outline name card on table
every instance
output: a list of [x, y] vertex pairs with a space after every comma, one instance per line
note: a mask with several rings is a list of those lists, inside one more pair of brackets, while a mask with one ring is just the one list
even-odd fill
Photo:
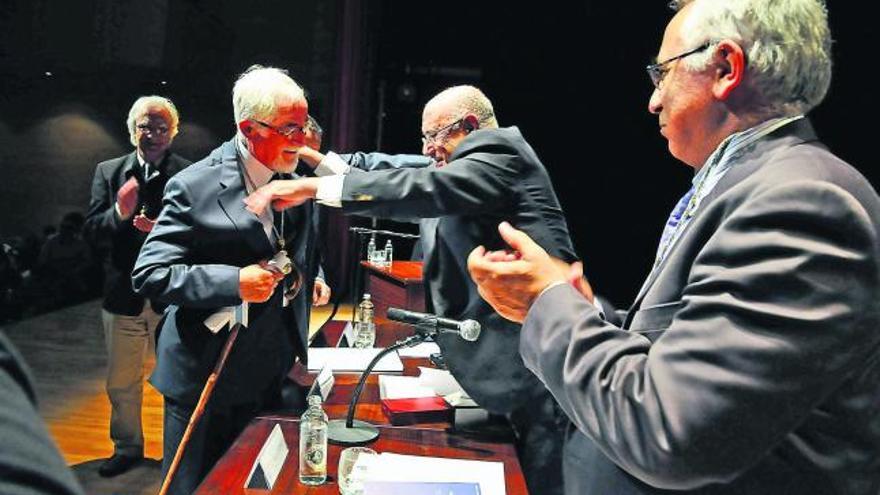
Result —
[[271, 490], [277, 479], [289, 451], [288, 447], [284, 438], [279, 424], [275, 424], [271, 432], [260, 451], [253, 465], [245, 483], [245, 488], [260, 489], [264, 489]]

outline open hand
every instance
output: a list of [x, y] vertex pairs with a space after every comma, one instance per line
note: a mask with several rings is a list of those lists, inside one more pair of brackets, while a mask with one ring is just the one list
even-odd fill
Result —
[[571, 265], [552, 257], [526, 234], [514, 228], [506, 222], [499, 224], [499, 233], [512, 249], [504, 251], [487, 251], [482, 245], [475, 248], [468, 257], [468, 268], [472, 278], [477, 285], [480, 295], [502, 316], [513, 321], [523, 322], [532, 304], [545, 288], [557, 282], [577, 283], [581, 292], [586, 288], [592, 298], [592, 292], [582, 275], [582, 266], [578, 263]]
[[153, 220], [146, 216], [145, 214], [141, 213], [133, 218], [133, 224], [135, 228], [142, 232], [148, 233], [152, 230], [155, 224], [155, 220]]
[[312, 302], [313, 306], [322, 306], [328, 303], [331, 296], [331, 289], [329, 285], [325, 283], [323, 279], [315, 279]]

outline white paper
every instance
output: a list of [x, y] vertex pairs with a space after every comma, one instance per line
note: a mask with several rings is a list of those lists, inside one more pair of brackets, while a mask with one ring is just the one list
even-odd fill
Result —
[[352, 346], [355, 340], [354, 332], [352, 323], [348, 321], [343, 329], [342, 335], [345, 339], [348, 346]]
[[249, 486], [252, 477], [258, 465], [261, 466], [270, 490], [272, 489], [287, 456], [289, 451], [281, 430], [280, 425], [276, 423], [254, 462], [244, 486]]
[[231, 306], [222, 308], [205, 319], [204, 324], [212, 333], [218, 333], [224, 326], [228, 324], [230, 328], [237, 323], [241, 323], [243, 327], [248, 327], [248, 302], [243, 302], [238, 306]]
[[428, 397], [433, 397], [437, 395], [433, 389], [421, 385], [418, 377], [383, 375], [379, 375], [379, 381], [380, 399], [387, 399], [413, 398]]
[[335, 381], [335, 378], [330, 368], [324, 367], [326, 368], [322, 368], [315, 380], [323, 400], [326, 401], [329, 396], [330, 392]]
[[[326, 366], [334, 372], [363, 372], [374, 357], [384, 349], [380, 348], [369, 348], [365, 349], [353, 348], [325, 348], [315, 347], [308, 350], [308, 371], [315, 372], [320, 370]], [[403, 371], [403, 364], [395, 351], [382, 357], [375, 367], [373, 371], [377, 373], [399, 373]]]
[[445, 396], [457, 392], [464, 392], [461, 386], [448, 370], [444, 370], [435, 368], [423, 367], [419, 367], [420, 372], [419, 379], [421, 385], [430, 388], [435, 391], [437, 395]]
[[440, 352], [439, 346], [434, 342], [424, 342], [415, 346], [399, 350], [400, 357], [427, 358], [432, 355]]
[[465, 460], [433, 457], [405, 455], [390, 453], [383, 453], [377, 456], [370, 456], [364, 459], [366, 470], [364, 480], [379, 481], [455, 482], [467, 482], [478, 483], [480, 487], [480, 493], [484, 495], [506, 495], [506, 491], [504, 479], [504, 467], [502, 462]]

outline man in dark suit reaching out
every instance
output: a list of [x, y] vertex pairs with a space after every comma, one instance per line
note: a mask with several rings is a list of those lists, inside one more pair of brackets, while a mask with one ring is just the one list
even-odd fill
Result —
[[453, 335], [441, 335], [438, 340], [450, 371], [474, 400], [489, 411], [507, 416], [516, 432], [518, 451], [531, 494], [561, 493], [560, 447], [566, 421], [543, 386], [524, 368], [517, 354], [517, 325], [500, 317], [480, 298], [466, 271], [466, 254], [479, 244], [502, 245], [495, 226], [501, 219], [513, 222], [543, 241], [555, 255], [572, 262], [574, 255], [563, 213], [544, 167], [517, 127], [499, 128], [491, 102], [478, 88], [457, 85], [438, 94], [425, 105], [422, 123], [424, 157], [357, 153], [348, 158], [353, 168], [339, 159], [338, 155], [316, 156], [306, 149], [303, 153], [304, 161], [319, 162], [316, 171], [320, 176], [327, 170], [339, 174], [270, 184], [247, 199], [253, 211], [264, 211], [273, 200], [276, 207], [289, 207], [314, 197], [330, 206], [341, 206], [346, 213], [360, 213], [403, 220], [420, 219], [428, 310], [453, 319], [477, 319], [483, 326], [483, 332], [476, 343], [466, 342]]

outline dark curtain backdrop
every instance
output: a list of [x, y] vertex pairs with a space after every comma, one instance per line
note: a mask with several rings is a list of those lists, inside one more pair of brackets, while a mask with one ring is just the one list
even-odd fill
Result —
[[[0, 181], [0, 239], [38, 232], [70, 210], [85, 211], [94, 164], [131, 150], [123, 120], [133, 99], [142, 94], [168, 95], [179, 105], [183, 124], [174, 149], [194, 161], [234, 134], [230, 93], [235, 76], [254, 62], [285, 67], [308, 90], [311, 109], [325, 128], [325, 146], [339, 151], [372, 150], [419, 153], [420, 110], [427, 99], [445, 86], [464, 83], [480, 85], [494, 102], [501, 125], [518, 125], [548, 167], [568, 218], [575, 244], [597, 289], [619, 305], [628, 304], [649, 268], [657, 238], [670, 208], [687, 188], [692, 172], [671, 158], [646, 105], [651, 89], [643, 67], [656, 52], [669, 14], [665, 1], [526, 3], [493, 1], [447, 4], [385, 0], [263, 0], [258, 2], [188, 0], [144, 2], [128, 0], [0, 0], [0, 159], [4, 180]], [[834, 151], [855, 165], [876, 184], [880, 180], [869, 145], [873, 127], [861, 114], [869, 111], [867, 84], [872, 55], [869, 51], [876, 30], [859, 2], [836, 2], [829, 7], [834, 38], [835, 76], [827, 100], [812, 116], [818, 132]], [[370, 221], [330, 215], [326, 222], [327, 267], [336, 286], [345, 278], [348, 224], [368, 225]], [[413, 231], [414, 227], [381, 222], [379, 227]], [[395, 244], [397, 256], [405, 256], [410, 246]]]

